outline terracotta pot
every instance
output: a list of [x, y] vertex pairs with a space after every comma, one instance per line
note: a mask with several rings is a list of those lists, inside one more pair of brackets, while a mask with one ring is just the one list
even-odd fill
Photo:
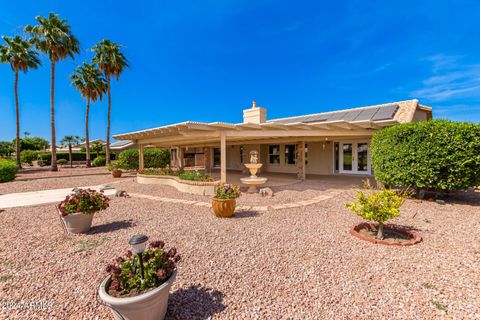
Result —
[[114, 169], [113, 171], [112, 169], [112, 176], [115, 178], [120, 178], [122, 175], [122, 171], [118, 169]]
[[235, 210], [236, 206], [236, 199], [220, 199], [212, 198], [212, 207], [213, 211], [217, 217], [227, 218], [232, 216]]
[[170, 289], [176, 277], [176, 271], [174, 271], [168, 280], [160, 286], [152, 290], [138, 296], [121, 298], [113, 297], [108, 294], [108, 290], [111, 280], [111, 276], [108, 276], [101, 284], [98, 291], [100, 297], [111, 309], [114, 319], [121, 320], [159, 320], [164, 319], [167, 310], [169, 294]]
[[61, 217], [66, 229], [69, 233], [75, 233], [73, 234], [87, 232], [90, 228], [92, 224], [93, 216], [93, 214], [75, 213], [74, 214], [70, 214], [66, 216]]

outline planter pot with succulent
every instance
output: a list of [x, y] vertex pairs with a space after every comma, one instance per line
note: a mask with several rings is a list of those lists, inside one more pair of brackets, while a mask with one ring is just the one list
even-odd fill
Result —
[[57, 207], [59, 213], [65, 229], [69, 233], [82, 233], [88, 231], [91, 226], [94, 214], [96, 212], [106, 209], [109, 205], [109, 198], [102, 193], [104, 192], [99, 192], [89, 189], [78, 189], [76, 188], [71, 195], [67, 196]]
[[236, 206], [236, 199], [241, 195], [240, 190], [238, 186], [231, 184], [224, 184], [219, 186], [216, 190], [215, 196], [212, 199], [212, 209], [216, 216], [224, 218], [232, 216], [235, 210]]
[[109, 274], [102, 282], [98, 290], [99, 298], [110, 308], [115, 320], [153, 320], [164, 319], [167, 309], [170, 289], [176, 277], [176, 263], [181, 259], [174, 247], [167, 251], [162, 241], [150, 242], [149, 247], [145, 250], [145, 245], [148, 238], [142, 235], [137, 235], [130, 240], [135, 254], [128, 250], [126, 257], [118, 257], [113, 264], [109, 264], [106, 270]]

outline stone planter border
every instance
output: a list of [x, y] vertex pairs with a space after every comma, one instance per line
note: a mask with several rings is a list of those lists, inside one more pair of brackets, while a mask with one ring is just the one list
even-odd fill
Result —
[[207, 195], [211, 196], [215, 194], [215, 190], [218, 185], [220, 185], [220, 181], [206, 181], [208, 182], [196, 181], [182, 180], [175, 176], [161, 175], [153, 175], [137, 174], [137, 182], [141, 184], [153, 184], [168, 185], [174, 187], [179, 191], [192, 194], [203, 195]]
[[353, 226], [350, 230], [350, 234], [358, 238], [372, 243], [379, 244], [394, 246], [408, 246], [416, 244], [422, 241], [422, 238], [417, 232], [408, 230], [402, 227], [394, 225], [384, 225], [384, 230], [389, 230], [394, 231], [408, 236], [412, 239], [410, 241], [400, 242], [390, 242], [385, 240], [381, 240], [365, 236], [359, 233], [360, 230], [366, 228], [372, 229], [376, 229], [376, 224], [368, 222], [364, 222]]

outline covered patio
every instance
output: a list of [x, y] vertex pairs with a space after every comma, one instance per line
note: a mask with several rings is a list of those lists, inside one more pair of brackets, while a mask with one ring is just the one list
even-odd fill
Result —
[[297, 180], [304, 180], [311, 175], [357, 174], [367, 176], [372, 174], [369, 147], [372, 135], [378, 130], [392, 125], [414, 121], [423, 121], [431, 117], [431, 108], [419, 104], [418, 100], [408, 100], [393, 103], [279, 119], [266, 120], [266, 108], [257, 107], [254, 101], [252, 108], [243, 110], [243, 122], [238, 124], [219, 122], [206, 123], [189, 121], [155, 128], [116, 135], [114, 138], [120, 140], [130, 140], [139, 147], [139, 169], [144, 170], [144, 147], [149, 146], [168, 148], [171, 152], [171, 166], [180, 169], [192, 166], [213, 173], [221, 183], [239, 181], [240, 174], [236, 173], [245, 169], [244, 164], [250, 162], [250, 151], [258, 152], [258, 162], [263, 164], [260, 173], [263, 177], [267, 173], [283, 173], [287, 176], [272, 176], [270, 184], [275, 185]]

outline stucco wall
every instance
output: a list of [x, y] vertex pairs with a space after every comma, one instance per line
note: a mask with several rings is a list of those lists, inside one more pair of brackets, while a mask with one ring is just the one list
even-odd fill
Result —
[[417, 109], [414, 114], [413, 121], [427, 121], [428, 117], [427, 116], [427, 112], [423, 110], [419, 110]]
[[[306, 166], [306, 174], [317, 174], [324, 175], [333, 174], [333, 142], [308, 142], [308, 162]], [[322, 148], [325, 143], [325, 149]]]

